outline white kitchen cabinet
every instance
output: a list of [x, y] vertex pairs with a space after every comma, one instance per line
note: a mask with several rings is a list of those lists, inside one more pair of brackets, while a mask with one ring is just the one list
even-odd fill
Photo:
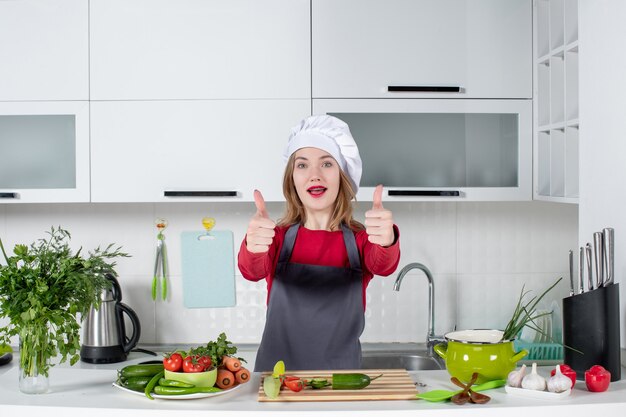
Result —
[[253, 189], [260, 189], [267, 201], [282, 201], [282, 175], [284, 167], [282, 155], [291, 127], [310, 114], [310, 100], [259, 100], [111, 101], [93, 102], [91, 106], [92, 202], [253, 201]]
[[313, 114], [332, 114], [348, 123], [358, 145], [363, 164], [363, 174], [357, 200], [371, 202], [375, 185], [385, 185], [385, 201], [528, 201], [532, 199], [532, 104], [530, 100], [504, 100], [416, 99], [412, 100], [390, 99], [313, 99]]
[[312, 0], [312, 98], [442, 98], [532, 98], [532, 0]]
[[579, 116], [578, 79], [578, 0], [537, 0], [534, 7], [535, 31], [535, 60], [534, 71], [536, 82], [535, 86], [534, 151], [535, 168], [533, 198], [539, 200], [577, 204], [579, 195]]
[[0, 203], [88, 202], [90, 198], [89, 189], [89, 103], [85, 101], [41, 101], [37, 102], [0, 102]]
[[90, 0], [90, 12], [91, 100], [209, 99], [310, 98], [310, 5], [308, 0]]
[[85, 100], [89, 99], [88, 18], [89, 0], [13, 0], [0, 2], [0, 101], [41, 100]]

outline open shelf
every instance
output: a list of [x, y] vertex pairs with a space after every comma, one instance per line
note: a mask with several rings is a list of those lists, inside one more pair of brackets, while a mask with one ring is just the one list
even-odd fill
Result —
[[562, 202], [578, 203], [579, 159], [579, 91], [578, 0], [536, 0], [535, 5], [535, 105], [535, 199]]

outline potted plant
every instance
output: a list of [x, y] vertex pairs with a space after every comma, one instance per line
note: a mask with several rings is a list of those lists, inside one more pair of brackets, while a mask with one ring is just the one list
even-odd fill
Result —
[[82, 247], [75, 254], [69, 246], [70, 233], [59, 226], [50, 228], [47, 239], [39, 239], [29, 246], [22, 244], [15, 245], [12, 256], [8, 256], [0, 238], [0, 249], [4, 258], [5, 265], [0, 264], [0, 318], [8, 318], [10, 323], [0, 328], [0, 343], [9, 343], [11, 337], [19, 336], [19, 377], [20, 391], [27, 393], [43, 393], [48, 390], [51, 359], [60, 354], [59, 364], [69, 360], [72, 366], [79, 360], [80, 344], [80, 328], [79, 317], [86, 315], [92, 305], [99, 307], [101, 292], [110, 286], [110, 281], [105, 278], [105, 272], [114, 273], [115, 258], [129, 256], [110, 244], [103, 250], [98, 247], [85, 257], [81, 256]]

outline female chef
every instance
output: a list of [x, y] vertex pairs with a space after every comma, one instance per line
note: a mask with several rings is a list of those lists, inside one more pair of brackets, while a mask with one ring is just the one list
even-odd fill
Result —
[[398, 228], [393, 223], [392, 213], [382, 206], [382, 184], [375, 188], [372, 208], [365, 213], [365, 226], [354, 219], [352, 203], [358, 190], [362, 169], [362, 165], [357, 146], [346, 123], [331, 115], [309, 116], [292, 129], [284, 154], [286, 165], [283, 181], [283, 192], [286, 199], [285, 213], [277, 224], [269, 218], [262, 195], [257, 189], [254, 193], [256, 212], [250, 221], [238, 255], [238, 266], [244, 278], [253, 281], [266, 280], [268, 292], [266, 324], [255, 362], [255, 371], [270, 371], [278, 360], [283, 360], [288, 368], [294, 370], [317, 369], [359, 369], [361, 360], [361, 348], [359, 338], [364, 328], [364, 319], [366, 288], [373, 275], [388, 276], [396, 270], [400, 256]]

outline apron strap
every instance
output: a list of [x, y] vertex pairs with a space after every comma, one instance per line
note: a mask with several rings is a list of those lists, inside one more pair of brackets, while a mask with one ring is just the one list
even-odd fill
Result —
[[[342, 223], [341, 227], [342, 229], [343, 237], [351, 269], [358, 273], [362, 273], [360, 255], [357, 247], [354, 233], [348, 226]], [[289, 227], [285, 235], [285, 238], [281, 250], [277, 267], [277, 272], [282, 270], [289, 260], [291, 256], [300, 225], [298, 222]]]
[[351, 269], [361, 274], [361, 266], [360, 255], [357, 247], [354, 233], [346, 224], [342, 223], [341, 228], [342, 228], [344, 241], [350, 263]]
[[277, 267], [276, 273], [281, 272], [290, 259], [293, 249], [298, 230], [300, 226], [299, 222], [291, 225], [287, 231], [285, 237], [281, 250]]

